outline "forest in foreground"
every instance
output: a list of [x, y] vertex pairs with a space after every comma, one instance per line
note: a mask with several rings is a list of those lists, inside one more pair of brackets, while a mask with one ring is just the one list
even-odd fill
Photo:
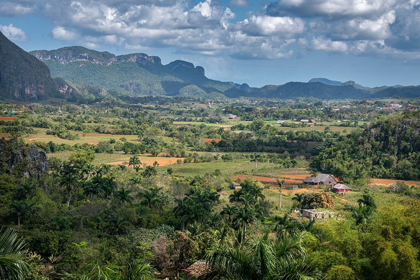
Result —
[[[103, 124], [71, 121], [72, 113], [51, 120], [38, 108], [36, 114], [2, 124], [3, 131], [9, 133], [0, 143], [0, 279], [420, 279], [420, 208], [418, 188], [400, 181], [387, 187], [368, 184], [371, 177], [418, 180], [419, 152], [419, 113], [406, 112], [389, 115], [346, 133], [322, 128], [322, 132], [306, 131], [307, 127], [300, 125], [290, 133], [269, 124], [260, 117], [251, 122], [236, 124], [229, 130], [203, 125], [182, 126], [172, 120], [146, 113], [133, 119], [130, 115], [104, 123], [119, 133], [126, 132], [125, 139], [103, 141], [96, 144], [64, 144], [61, 136], [76, 137], [75, 128], [108, 130]], [[238, 180], [239, 188], [230, 189], [231, 180], [223, 166], [233, 167], [247, 164], [254, 166], [252, 173], [243, 169], [233, 169], [236, 175], [254, 175], [285, 174], [297, 170], [313, 173], [322, 172], [332, 173], [341, 181], [352, 187], [351, 192], [344, 195], [334, 193], [328, 185], [313, 188], [301, 185], [288, 189], [289, 181], [278, 175], [270, 175], [278, 187], [273, 188], [251, 178]], [[171, 153], [180, 160], [173, 165], [143, 164], [141, 155], [146, 153], [156, 161], [161, 152]], [[30, 129], [44, 129], [43, 137], [57, 137], [57, 142], [38, 142], [29, 144], [26, 139], [37, 137]], [[112, 165], [97, 161], [105, 155], [121, 158], [127, 154], [128, 161]], [[312, 220], [303, 215], [306, 209], [318, 209], [326, 215]], [[184, 168], [200, 170], [201, 166], [212, 167], [187, 177]], [[209, 144], [201, 143], [206, 136], [212, 139]], [[67, 139], [65, 143], [74, 143], [77, 139]], [[239, 147], [245, 151], [230, 151]]]

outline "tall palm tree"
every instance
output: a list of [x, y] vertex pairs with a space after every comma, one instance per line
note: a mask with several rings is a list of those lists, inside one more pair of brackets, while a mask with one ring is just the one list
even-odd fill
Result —
[[250, 207], [240, 207], [242, 208], [237, 208], [237, 210], [235, 213], [233, 220], [234, 225], [240, 230], [241, 230], [240, 235], [240, 242], [244, 241], [245, 239], [247, 229], [247, 225], [255, 221], [256, 217], [256, 214], [254, 209]]
[[223, 215], [227, 215], [228, 217], [228, 223], [231, 223], [232, 221], [232, 217], [235, 213], [237, 211], [237, 207], [232, 205], [232, 206], [228, 204], [229, 205], [226, 205], [223, 209], [220, 214]]
[[160, 203], [161, 197], [160, 191], [163, 189], [158, 187], [154, 187], [149, 189], [148, 189], [143, 192], [140, 194], [143, 199], [143, 203], [147, 205], [151, 210], [153, 206]]
[[19, 200], [21, 201], [16, 201], [11, 205], [13, 213], [16, 214], [17, 220], [17, 224], [19, 228], [21, 224], [21, 218], [28, 214], [30, 214], [33, 210], [33, 204], [28, 202], [25, 200]]
[[282, 207], [282, 189], [285, 182], [284, 180], [281, 181], [277, 179], [277, 180], [279, 187], [279, 209], [283, 208]]
[[301, 219], [301, 211], [303, 206], [303, 202], [305, 197], [305, 194], [302, 193], [302, 194], [297, 193], [296, 195], [291, 199], [297, 202], [299, 209], [299, 222]]
[[131, 204], [133, 200], [133, 197], [129, 194], [131, 194], [131, 191], [126, 189], [123, 186], [121, 189], [114, 193], [114, 197], [119, 200], [119, 201], [123, 203], [127, 203]]
[[4, 232], [0, 236], [0, 279], [5, 279], [16, 280], [25, 279], [25, 277], [29, 275], [30, 271], [30, 267], [28, 263], [24, 260], [23, 255], [23, 250], [25, 246], [25, 242], [17, 236], [16, 232], [10, 229], [4, 230], [6, 231], [0, 230]]
[[67, 192], [67, 206], [69, 207], [71, 200], [72, 193], [73, 189], [79, 185], [77, 170], [72, 166], [68, 163], [64, 163], [62, 171], [61, 169], [61, 175], [60, 186], [65, 188]]

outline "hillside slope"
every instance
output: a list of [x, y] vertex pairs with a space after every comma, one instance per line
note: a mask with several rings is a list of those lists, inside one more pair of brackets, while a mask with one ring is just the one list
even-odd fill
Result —
[[57, 88], [54, 81], [51, 77], [49, 68], [45, 64], [23, 50], [9, 40], [0, 31], [0, 97], [3, 99], [9, 99], [23, 101], [37, 101], [45, 99], [49, 96], [54, 96], [57, 92]]
[[386, 178], [412, 180], [420, 180], [420, 113], [405, 112], [400, 114], [381, 118], [364, 129], [352, 133], [322, 147], [319, 155], [311, 162], [312, 167], [322, 172], [331, 173], [349, 182], [355, 179], [366, 178]]

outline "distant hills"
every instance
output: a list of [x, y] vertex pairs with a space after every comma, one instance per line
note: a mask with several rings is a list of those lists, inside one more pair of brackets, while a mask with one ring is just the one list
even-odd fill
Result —
[[163, 66], [160, 58], [141, 53], [117, 56], [108, 52], [99, 52], [82, 47], [68, 47], [50, 51], [34, 51], [30, 53], [50, 67], [53, 77], [60, 77], [76, 85], [87, 85], [93, 87], [104, 88], [129, 94], [142, 95], [166, 95], [173, 96], [177, 95], [210, 97], [211, 96], [217, 96], [228, 89], [235, 87], [235, 84], [208, 79], [205, 75], [204, 67], [196, 66], [189, 62], [178, 60]]
[[157, 95], [180, 96], [190, 96], [207, 98], [222, 97], [236, 98], [241, 97], [253, 97], [291, 99], [303, 97], [312, 97], [322, 99], [359, 99], [378, 98], [395, 96], [404, 97], [411, 97], [420, 96], [420, 87], [410, 87], [394, 88], [390, 90], [386, 87], [368, 88], [351, 81], [343, 82], [320, 78], [311, 79], [308, 83], [296, 82], [290, 82], [283, 85], [269, 85], [259, 88], [253, 88], [245, 84], [240, 85], [232, 82], [222, 82], [206, 78], [204, 68], [185, 61], [178, 60], [163, 66], [159, 57], [139, 53], [117, 56], [108, 52], [99, 52], [82, 47], [67, 47], [56, 50], [48, 51], [34, 51], [30, 53], [48, 65], [53, 77], [60, 77], [76, 85], [85, 85], [104, 88], [132, 95]]
[[238, 84], [213, 80], [206, 77], [204, 68], [179, 59], [163, 66], [160, 57], [139, 53], [118, 56], [108, 52], [100, 52], [82, 47], [67, 47], [49, 51], [44, 50], [34, 51], [29, 54], [11, 42], [0, 32], [0, 98], [24, 101], [37, 101], [51, 97], [95, 99], [99, 96], [108, 96], [108, 92], [133, 96], [154, 95], [177, 96], [186, 96], [208, 98], [230, 98], [245, 97], [291, 99], [310, 97], [321, 99], [360, 99], [402, 97], [412, 98], [420, 97], [420, 86], [401, 87], [403, 86], [367, 88], [352, 81], [345, 82], [335, 81], [324, 78], [313, 78], [308, 83], [298, 82], [291, 82], [281, 85], [269, 85], [259, 88], [251, 87], [247, 84]]

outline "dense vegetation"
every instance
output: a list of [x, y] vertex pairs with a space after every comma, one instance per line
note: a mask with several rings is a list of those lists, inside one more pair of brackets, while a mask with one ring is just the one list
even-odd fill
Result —
[[[363, 160], [383, 159], [395, 156], [396, 166], [402, 161], [415, 159], [418, 154], [418, 113], [383, 111], [377, 108], [390, 106], [384, 102], [347, 102], [327, 104], [318, 100], [300, 100], [287, 104], [270, 100], [224, 102], [205, 102], [188, 98], [146, 97], [135, 99], [143, 104], [116, 104], [103, 101], [93, 105], [69, 104], [57, 106], [26, 104], [0, 104], [2, 115], [0, 126], [5, 139], [0, 141], [0, 244], [0, 279], [185, 279], [190, 271], [185, 269], [199, 260], [209, 268], [201, 279], [413, 279], [419, 278], [419, 189], [401, 182], [385, 187], [366, 185], [371, 174], [368, 168], [357, 167], [355, 174], [349, 163], [356, 164]], [[308, 187], [299, 179], [321, 171], [337, 156], [346, 154], [341, 163], [349, 169], [335, 174], [350, 182], [351, 191], [344, 196], [332, 192], [330, 186]], [[394, 166], [383, 165], [381, 170], [394, 179], [397, 175]], [[308, 219], [306, 209], [322, 211], [322, 218]], [[409, 167], [398, 178], [413, 179]], [[302, 123], [299, 118], [317, 118], [316, 124]], [[414, 100], [402, 103], [410, 110], [419, 104]], [[239, 115], [239, 119], [230, 120], [225, 116], [229, 113]], [[260, 182], [246, 177], [252, 176], [269, 180]], [[172, 165], [164, 165], [165, 159], [172, 159]], [[277, 124], [276, 119], [284, 119], [285, 123]], [[6, 256], [11, 261], [4, 263], [2, 256]], [[310, 160], [314, 170], [308, 170]], [[382, 156], [374, 157], [382, 149]], [[239, 181], [239, 187], [231, 181]]]
[[368, 126], [366, 129], [357, 131], [347, 136], [342, 136], [335, 141], [331, 141], [321, 148], [320, 154], [313, 160], [312, 167], [324, 172], [335, 174], [347, 181], [364, 178], [374, 177], [387, 178], [395, 178], [409, 180], [416, 180], [420, 179], [420, 113], [406, 113], [382, 118]]
[[[222, 279], [320, 279], [325, 276], [329, 279], [414, 279], [419, 274], [419, 261], [417, 257], [420, 241], [418, 218], [420, 206], [417, 200], [405, 200], [403, 204], [396, 203], [378, 208], [375, 203], [375, 196], [368, 191], [361, 195], [358, 206], [350, 206], [341, 219], [321, 222], [298, 220], [286, 214], [282, 217], [273, 214], [273, 205], [266, 201], [260, 184], [249, 179], [241, 183], [242, 190], [233, 191], [225, 203], [220, 200], [221, 191], [217, 182], [218, 174], [186, 179], [174, 177], [168, 173], [159, 175], [151, 168], [137, 169], [139, 162], [134, 159], [129, 163], [135, 168], [111, 168], [105, 165], [95, 167], [90, 164], [94, 156], [91, 151], [80, 149], [72, 154], [69, 160], [55, 166], [50, 166], [50, 173], [41, 172], [28, 178], [21, 175], [29, 166], [23, 165], [18, 168], [2, 167], [0, 185], [2, 196], [0, 203], [0, 218], [2, 224], [14, 227], [24, 237], [30, 253], [23, 254], [21, 245], [16, 245], [17, 254], [12, 257], [23, 264], [17, 273], [27, 274], [27, 279], [123, 279], [150, 279], [162, 276], [178, 277], [184, 269], [195, 260], [204, 258], [213, 266], [209, 276]], [[328, 192], [318, 195], [296, 195], [294, 209], [318, 207], [329, 208], [335, 207]], [[155, 184], [162, 179], [168, 183], [163, 189]], [[0, 258], [0, 270], [10, 275]], [[14, 151], [15, 144], [8, 142], [4, 145], [14, 145], [7, 151]], [[6, 231], [5, 238], [12, 233]]]

